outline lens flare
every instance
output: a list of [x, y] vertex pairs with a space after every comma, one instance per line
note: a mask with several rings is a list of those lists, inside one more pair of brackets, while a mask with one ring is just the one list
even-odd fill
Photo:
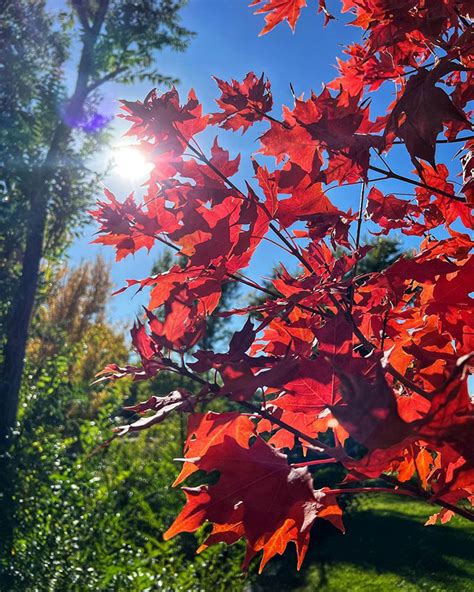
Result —
[[131, 146], [119, 146], [114, 151], [115, 168], [117, 172], [121, 177], [129, 179], [133, 181], [144, 179], [149, 173], [152, 167], [143, 154], [138, 148]]

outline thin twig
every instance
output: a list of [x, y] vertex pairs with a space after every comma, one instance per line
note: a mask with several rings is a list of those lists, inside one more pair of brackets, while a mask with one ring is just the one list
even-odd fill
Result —
[[[444, 144], [459, 143], [474, 139], [474, 135], [464, 137], [451, 139], [444, 139], [436, 140], [435, 144]], [[401, 140], [396, 140], [391, 143], [395, 144], [405, 144], [405, 141]]]
[[[419, 498], [429, 503], [438, 505], [474, 522], [474, 513], [445, 501], [441, 498], [435, 499], [425, 492], [408, 484], [403, 484], [393, 477], [381, 474], [380, 478], [403, 490], [383, 488], [360, 488], [333, 490], [336, 494], [351, 493], [389, 492]], [[350, 459], [342, 447], [333, 448], [325, 444], [318, 439], [307, 435], [296, 428], [276, 417], [267, 411], [247, 401], [236, 401], [240, 406], [265, 419], [292, 433], [300, 439], [310, 444], [320, 452], [331, 455], [327, 462], [343, 462]], [[172, 369], [198, 383], [202, 386], [206, 386], [208, 390], [214, 397], [227, 395], [217, 384], [212, 385], [207, 381], [182, 366], [178, 366], [171, 360], [167, 360], [167, 365]], [[364, 478], [362, 473], [359, 478]], [[407, 493], [401, 493], [404, 489]]]
[[340, 462], [335, 458], [329, 458], [327, 459], [321, 459], [303, 462], [297, 463], [292, 463], [291, 466], [295, 468], [314, 466], [337, 463]]
[[375, 166], [369, 165], [368, 169], [380, 173], [385, 174], [389, 178], [395, 179], [430, 191], [433, 193], [441, 195], [448, 198], [459, 202], [467, 206], [468, 205], [464, 198], [458, 196], [432, 186], [423, 182], [414, 180], [401, 175], [394, 172], [390, 170], [385, 170]]
[[342, 488], [336, 489], [331, 489], [330, 492], [336, 495], [345, 494], [375, 493], [388, 493], [408, 496], [419, 499], [419, 496], [413, 492], [405, 489], [401, 489], [384, 487], [372, 487], [367, 487], [350, 488], [346, 489]]
[[283, 421], [267, 411], [262, 409], [255, 405], [246, 401], [236, 401], [240, 406], [250, 411], [254, 414], [260, 415], [261, 417], [282, 428], [308, 443], [319, 451], [322, 452], [333, 455], [334, 459], [339, 458], [336, 462], [340, 462], [344, 459], [348, 458], [346, 453], [340, 448], [334, 448], [325, 444], [317, 438], [312, 437], [305, 434], [298, 429]]
[[[466, 205], [468, 205], [465, 199], [437, 188], [431, 186], [425, 183], [416, 181], [403, 176], [396, 173], [391, 170], [385, 170], [369, 164], [368, 169], [385, 175], [390, 178], [395, 179], [420, 187], [427, 189], [433, 192], [457, 201]], [[266, 117], [270, 120], [280, 124], [286, 129], [289, 127], [285, 123], [265, 114]], [[340, 154], [347, 156], [342, 150]], [[466, 139], [474, 138], [474, 136], [470, 136]], [[442, 140], [438, 143], [447, 143]]]
[[[358, 251], [360, 246], [361, 228], [363, 219], [365, 194], [366, 184], [362, 183], [360, 194], [359, 209], [357, 224], [356, 239], [355, 243], [356, 247], [356, 251]], [[352, 283], [351, 289], [349, 310], [352, 310], [353, 303], [355, 290], [354, 291], [354, 286]], [[352, 278], [353, 282], [357, 275], [358, 267], [358, 259], [356, 259], [353, 269]]]

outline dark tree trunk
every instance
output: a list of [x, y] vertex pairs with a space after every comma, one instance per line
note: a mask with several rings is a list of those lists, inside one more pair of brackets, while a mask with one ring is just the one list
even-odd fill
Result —
[[0, 450], [8, 447], [8, 437], [16, 421], [22, 375], [30, 321], [37, 291], [40, 266], [42, 256], [48, 205], [47, 187], [50, 174], [58, 160], [61, 148], [67, 141], [70, 131], [64, 124], [59, 124], [51, 144], [47, 158], [33, 185], [29, 211], [26, 244], [22, 260], [22, 270], [7, 322], [7, 330], [0, 373]]
[[47, 195], [48, 175], [42, 172], [52, 170], [60, 152], [60, 148], [68, 139], [70, 132], [66, 125], [60, 124], [57, 129], [41, 172], [31, 194], [28, 217], [27, 240], [22, 262], [22, 271], [8, 320], [6, 340], [3, 352], [3, 363], [0, 370], [0, 481], [1, 485], [0, 516], [0, 589], [12, 589], [13, 576], [8, 568], [8, 562], [13, 544], [15, 517], [15, 500], [16, 464], [12, 455], [11, 447], [18, 409], [19, 397], [30, 320], [34, 305], [38, 284], [40, 265], [42, 256], [48, 204]]
[[43, 240], [46, 217], [45, 207], [43, 202], [32, 208], [25, 252], [23, 257], [22, 272], [17, 293], [12, 305], [3, 355], [3, 365], [0, 380], [0, 441], [3, 445], [7, 440], [10, 430], [14, 427], [17, 414], [19, 391], [23, 370], [29, 323], [37, 289], [40, 261], [43, 248]]

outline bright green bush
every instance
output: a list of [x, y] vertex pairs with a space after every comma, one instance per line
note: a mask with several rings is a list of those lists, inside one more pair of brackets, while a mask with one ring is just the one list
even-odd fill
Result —
[[[11, 590], [30, 592], [88, 590], [171, 590], [175, 591], [240, 590], [246, 585], [240, 572], [241, 548], [211, 548], [196, 557], [196, 537], [191, 535], [164, 542], [161, 535], [169, 526], [183, 501], [182, 494], [170, 487], [180, 467], [173, 459], [182, 455], [180, 421], [170, 421], [144, 436], [118, 440], [103, 448], [96, 447], [110, 436], [110, 429], [125, 397], [135, 397], [132, 388], [110, 389], [105, 393], [72, 382], [68, 374], [71, 361], [66, 355], [48, 361], [40, 377], [25, 381], [19, 433], [14, 452], [16, 476], [13, 502], [16, 522], [14, 552], [9, 564]], [[94, 414], [94, 398], [101, 398], [100, 412]]]

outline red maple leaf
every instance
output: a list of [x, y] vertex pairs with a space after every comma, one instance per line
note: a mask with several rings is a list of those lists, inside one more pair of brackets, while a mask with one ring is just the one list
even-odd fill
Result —
[[386, 134], [389, 138], [392, 133], [403, 140], [416, 168], [421, 171], [419, 159], [427, 160], [434, 168], [435, 162], [436, 138], [443, 129], [444, 124], [451, 122], [460, 122], [465, 127], [470, 127], [465, 115], [459, 108], [455, 106], [448, 94], [436, 84], [446, 73], [457, 68], [456, 64], [444, 62], [431, 70], [422, 67], [414, 76], [410, 77], [402, 93], [392, 110], [386, 129]]
[[276, 26], [286, 19], [293, 32], [294, 31], [296, 23], [300, 15], [301, 9], [306, 6], [306, 0], [253, 0], [249, 6], [257, 6], [263, 2], [266, 2], [256, 10], [255, 14], [266, 14], [265, 18], [266, 26], [261, 30], [260, 35], [263, 35], [269, 32]]
[[264, 551], [260, 566], [260, 571], [274, 555], [283, 553], [289, 542], [295, 542], [300, 567], [308, 547], [311, 528], [316, 518], [324, 518], [342, 530], [341, 511], [330, 490], [313, 490], [310, 474], [306, 469], [293, 469], [287, 464], [286, 456], [276, 451], [258, 437], [250, 447], [244, 447], [227, 435], [220, 443], [209, 448], [203, 456], [194, 461], [197, 469], [208, 472], [218, 470], [220, 475], [218, 482], [214, 485], [195, 488], [185, 488], [187, 502], [180, 514], [165, 534], [165, 541], [181, 532], [195, 532], [206, 520], [216, 525], [204, 547], [222, 541], [233, 541], [244, 536], [247, 542], [246, 566], [258, 552]]
[[231, 129], [235, 131], [242, 127], [242, 134], [252, 125], [257, 121], [262, 120], [267, 112], [271, 110], [273, 103], [269, 81], [264, 79], [264, 73], [259, 79], [253, 72], [249, 72], [242, 83], [235, 80], [230, 84], [215, 77], [218, 86], [222, 94], [216, 101], [222, 112], [212, 114], [211, 123], [227, 129]]

